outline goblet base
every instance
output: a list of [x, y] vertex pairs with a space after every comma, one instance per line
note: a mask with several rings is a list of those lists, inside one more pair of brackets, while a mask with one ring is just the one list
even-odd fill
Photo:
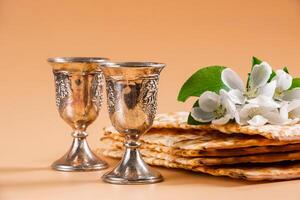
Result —
[[102, 180], [107, 183], [125, 185], [130, 185], [147, 184], [151, 184], [161, 182], [163, 181], [163, 177], [159, 174], [154, 176], [142, 177], [140, 177], [136, 179], [129, 179], [126, 177], [120, 177], [120, 175], [116, 173], [111, 172], [104, 175], [103, 174]]
[[163, 179], [162, 175], [158, 172], [152, 169], [145, 163], [137, 149], [126, 148], [124, 155], [118, 166], [112, 170], [113, 171], [107, 173], [102, 176], [102, 180], [105, 182], [115, 184], [129, 185], [140, 184], [148, 184], [157, 183], [163, 181]]
[[109, 165], [104, 161], [97, 157], [90, 149], [85, 138], [74, 138], [72, 146], [70, 150], [61, 158], [53, 163], [51, 167], [55, 170], [62, 171], [89, 171], [106, 169]]
[[73, 171], [92, 171], [105, 169], [109, 166], [107, 164], [100, 160], [95, 160], [91, 163], [86, 163], [79, 165], [75, 165], [66, 160], [64, 161], [61, 159], [59, 159], [59, 160], [53, 163], [51, 167], [52, 167], [52, 169], [60, 171], [72, 172]]

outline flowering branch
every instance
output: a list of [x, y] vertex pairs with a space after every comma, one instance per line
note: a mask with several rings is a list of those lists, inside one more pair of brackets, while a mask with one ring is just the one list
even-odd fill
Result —
[[[242, 80], [236, 72], [229, 68], [223, 68], [220, 72], [220, 77], [222, 84], [216, 82], [217, 86], [221, 86], [218, 91], [214, 90], [202, 90], [197, 102], [191, 111], [190, 115], [194, 121], [201, 123], [211, 123], [221, 125], [233, 121], [241, 125], [261, 126], [268, 123], [271, 124], [285, 125], [297, 123], [300, 119], [300, 90], [299, 79], [293, 79], [286, 68], [282, 70], [272, 71], [272, 67], [267, 62], [261, 61], [257, 59], [253, 66], [247, 82], [247, 86], [245, 86]], [[191, 87], [189, 80], [185, 83], [185, 87]], [[205, 84], [199, 78], [198, 83], [201, 84]], [[211, 84], [208, 88], [214, 88]], [[203, 73], [202, 71], [202, 76], [207, 78]], [[207, 67], [205, 71], [210, 71]], [[180, 93], [184, 92], [182, 88]], [[214, 83], [212, 78], [211, 82]]]

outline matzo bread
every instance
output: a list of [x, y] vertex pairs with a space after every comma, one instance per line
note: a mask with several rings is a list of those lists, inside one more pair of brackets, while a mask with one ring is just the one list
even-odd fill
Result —
[[188, 129], [193, 129], [193, 128], [197, 129], [201, 129], [206, 130], [210, 129], [210, 126], [208, 125], [204, 125], [200, 127], [199, 126], [189, 125], [187, 123], [186, 124], [189, 113], [185, 112], [172, 112], [168, 113], [165, 113], [157, 114], [154, 120], [152, 128], [169, 128]]
[[282, 126], [284, 125], [271, 125], [269, 124], [261, 126], [252, 126], [248, 125], [246, 126], [242, 126], [237, 124], [229, 123], [230, 124], [220, 125], [216, 125], [210, 124], [211, 128], [227, 134], [234, 133], [241, 133], [251, 135], [261, 135], [269, 139], [273, 139], [283, 141], [288, 141], [286, 142], [300, 140], [300, 124], [288, 125]]
[[[248, 155], [268, 153], [281, 152], [299, 151], [300, 149], [300, 144], [292, 144], [280, 146], [261, 146], [249, 147], [233, 149], [223, 149], [201, 150], [195, 150], [181, 149], [169, 147], [163, 145], [153, 144], [142, 142], [141, 143], [141, 148], [144, 149], [148, 149], [153, 150], [158, 152], [162, 152], [177, 156], [184, 157], [192, 158], [193, 157], [222, 157], [237, 156]], [[113, 142], [112, 145], [113, 145], [117, 148], [122, 148], [123, 146], [124, 139], [121, 137], [117, 137], [119, 138], [115, 139], [111, 137], [102, 137], [100, 140], [104, 142]]]
[[[163, 128], [159, 129], [155, 128], [152, 128], [145, 134], [141, 136], [140, 141], [144, 143], [161, 145], [174, 148], [174, 149], [187, 150], [207, 151], [211, 150], [224, 149], [231, 149], [248, 147], [269, 146], [278, 146], [285, 145], [291, 143], [299, 143], [300, 141], [285, 141], [271, 140], [259, 135], [251, 136], [243, 134], [229, 134], [221, 133], [217, 131], [206, 131], [194, 129], [187, 129]], [[108, 127], [104, 129], [104, 137], [110, 137], [116, 140], [122, 141], [124, 140], [123, 135], [119, 133], [112, 127]]]
[[[197, 172], [205, 173], [210, 174], [216, 176], [228, 176], [232, 178], [243, 179], [251, 181], [257, 181], [270, 180], [268, 181], [282, 180], [295, 179], [300, 178], [300, 163], [298, 162], [281, 163], [269, 165], [257, 166], [231, 166], [227, 167], [217, 166], [212, 167], [206, 166], [201, 166], [195, 167], [188, 165], [179, 164], [175, 162], [171, 162], [167, 160], [153, 157], [144, 157], [145, 162], [151, 165], [162, 166], [170, 168], [177, 168], [189, 170]], [[102, 150], [98, 149], [96, 153], [115, 158], [120, 158], [122, 155], [122, 150], [118, 149], [106, 149]]]
[[186, 123], [187, 119], [189, 113], [185, 112], [174, 112], [170, 113], [158, 114], [153, 125], [153, 128], [173, 128], [188, 129], [209, 130], [214, 129], [212, 130], [217, 130], [221, 132], [229, 134], [232, 133], [239, 133], [251, 135], [260, 135], [265, 137], [269, 139], [272, 139], [284, 141], [289, 141], [300, 140], [300, 124], [288, 125], [282, 126], [284, 125], [273, 125], [269, 124], [261, 126], [252, 126], [248, 125], [244, 126], [234, 123], [230, 123], [223, 125], [216, 125], [212, 124], [204, 125], [189, 125]]
[[[287, 152], [283, 153], [272, 153], [264, 154], [250, 155], [231, 157], [208, 157], [186, 158], [169, 154], [159, 150], [158, 147], [156, 150], [144, 148], [141, 149], [141, 154], [146, 157], [153, 157], [167, 160], [171, 162], [175, 162], [181, 164], [196, 166], [203, 165], [224, 165], [228, 164], [247, 163], [269, 163], [274, 162], [287, 161], [300, 160], [300, 151]], [[105, 139], [107, 140], [102, 140], [100, 144], [100, 148], [105, 149], [112, 148], [119, 149], [123, 149], [123, 146], [118, 144], [119, 142], [112, 139]]]

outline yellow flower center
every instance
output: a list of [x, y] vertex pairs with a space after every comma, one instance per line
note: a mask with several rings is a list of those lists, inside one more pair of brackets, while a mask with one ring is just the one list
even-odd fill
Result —
[[221, 105], [214, 111], [214, 115], [216, 119], [218, 119], [224, 116], [226, 112], [226, 109]]
[[248, 113], [248, 117], [250, 118], [254, 118], [253, 117], [260, 114], [260, 112], [259, 108], [253, 107], [255, 108], [251, 108]]

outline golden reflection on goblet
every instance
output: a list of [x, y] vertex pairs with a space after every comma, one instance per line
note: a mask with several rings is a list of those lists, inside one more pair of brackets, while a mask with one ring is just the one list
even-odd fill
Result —
[[72, 127], [73, 131], [72, 135], [73, 137], [73, 142], [71, 147], [67, 153], [61, 158], [52, 164], [52, 169], [63, 171], [81, 171], [98, 170], [107, 168], [107, 163], [96, 156], [90, 149], [86, 140], [87, 134], [86, 129], [97, 117], [103, 101], [102, 96], [104, 80], [102, 72], [97, 68], [97, 63], [105, 62], [108, 59], [102, 58], [76, 57], [58, 57], [56, 58], [49, 58], [48, 61], [53, 68], [53, 72], [55, 81], [56, 97], [56, 102], [57, 108], [62, 119]]
[[102, 178], [105, 182], [116, 184], [146, 184], [159, 182], [163, 180], [163, 178], [160, 173], [152, 169], [145, 163], [140, 154], [139, 149], [140, 144], [138, 141], [139, 137], [147, 131], [152, 126], [156, 111], [157, 105], [156, 97], [157, 97], [159, 74], [165, 65], [160, 63], [146, 62], [136, 62], [114, 63], [107, 62], [99, 65], [104, 74], [106, 81], [107, 96], [110, 119], [114, 127], [121, 133], [125, 135], [125, 151], [123, 157], [118, 165], [111, 171], [105, 174]]

